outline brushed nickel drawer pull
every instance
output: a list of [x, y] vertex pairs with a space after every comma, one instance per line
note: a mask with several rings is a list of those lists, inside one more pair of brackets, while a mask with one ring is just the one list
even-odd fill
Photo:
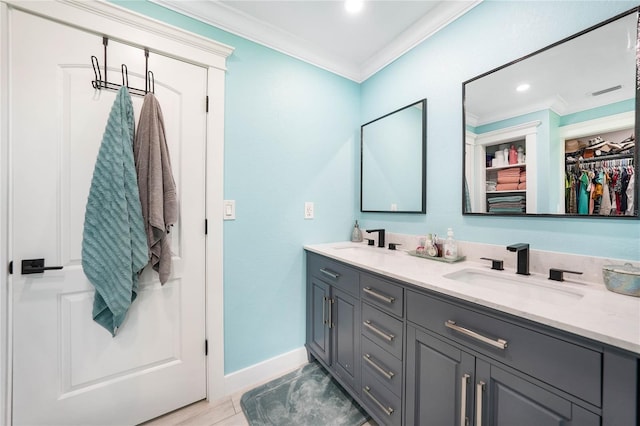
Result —
[[381, 337], [388, 341], [392, 341], [395, 337], [393, 334], [389, 334], [382, 331], [376, 327], [371, 324], [371, 321], [367, 320], [363, 322], [363, 325]]
[[369, 386], [364, 386], [363, 390], [368, 397], [382, 410], [389, 416], [393, 415], [394, 409], [390, 407], [386, 407], [376, 398], [370, 393], [370, 389], [371, 390]]
[[329, 327], [330, 329], [333, 328], [334, 324], [333, 323], [333, 309], [334, 299], [330, 298], [328, 300], [329, 304], [328, 309], [329, 307], [329, 315], [328, 313], [329, 319], [328, 318], [329, 323]]
[[363, 290], [366, 293], [385, 302], [390, 304], [394, 302], [395, 298], [381, 294], [373, 290], [369, 287], [364, 287]]
[[369, 354], [365, 354], [364, 356], [363, 354], [363, 359], [369, 363], [372, 367], [390, 381], [394, 376], [394, 373], [390, 371], [387, 371], [380, 366], [373, 360]]
[[338, 279], [340, 276], [340, 274], [324, 268], [320, 268], [320, 272], [334, 279]]
[[485, 388], [485, 382], [481, 381], [476, 384], [476, 426], [482, 426], [482, 413], [483, 395]]
[[322, 312], [323, 324], [327, 324], [326, 315], [325, 317], [326, 310], [326, 306], [327, 298], [325, 295], [323, 298], [323, 305]]
[[467, 385], [470, 378], [470, 374], [463, 374], [461, 381], [461, 403], [460, 426], [468, 426], [469, 420], [466, 414], [467, 396]]
[[478, 333], [463, 327], [457, 325], [455, 321], [448, 320], [443, 324], [447, 327], [462, 334], [466, 335], [487, 344], [502, 350], [506, 349], [508, 345], [508, 341], [501, 339], [493, 340]]

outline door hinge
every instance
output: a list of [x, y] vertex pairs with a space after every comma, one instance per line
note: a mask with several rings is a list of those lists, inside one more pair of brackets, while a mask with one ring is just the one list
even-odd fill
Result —
[[8, 270], [9, 274], [13, 274], [13, 261], [10, 261], [8, 266]]
[[207, 94], [205, 103], [206, 107], [206, 111], [208, 114], [209, 110], [209, 97]]
[[208, 233], [208, 219], [205, 219], [205, 235], [209, 234]]
[[208, 354], [208, 340], [205, 339], [205, 356], [209, 355]]

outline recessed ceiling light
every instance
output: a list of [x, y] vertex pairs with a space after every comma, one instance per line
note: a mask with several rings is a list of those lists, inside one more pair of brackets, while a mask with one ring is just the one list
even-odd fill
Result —
[[346, 0], [345, 3], [345, 8], [348, 13], [355, 14], [359, 12], [363, 9], [364, 1], [365, 0]]
[[530, 85], [526, 83], [520, 85], [515, 89], [519, 92], [523, 92], [527, 91], [530, 87]]

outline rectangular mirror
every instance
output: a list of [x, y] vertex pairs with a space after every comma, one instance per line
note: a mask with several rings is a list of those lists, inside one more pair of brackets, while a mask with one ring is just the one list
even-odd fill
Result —
[[463, 83], [463, 213], [499, 215], [559, 215], [577, 217], [638, 218], [638, 185], [637, 178], [638, 151], [635, 147], [638, 119], [637, 72], [638, 50], [638, 8], [629, 11], [539, 51]]
[[426, 213], [426, 98], [417, 102], [380, 117], [361, 126], [361, 212], [419, 213]]

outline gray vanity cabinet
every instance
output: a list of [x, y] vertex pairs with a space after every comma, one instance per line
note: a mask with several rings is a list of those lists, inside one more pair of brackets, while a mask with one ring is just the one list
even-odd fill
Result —
[[399, 281], [386, 278], [313, 253], [307, 253], [307, 348], [310, 360], [316, 357], [380, 425], [489, 426], [638, 426], [640, 422], [640, 358], [635, 354], [511, 315]]
[[441, 425], [554, 426], [568, 425], [583, 426], [600, 426], [599, 416], [561, 397], [523, 379], [489, 360], [478, 358], [448, 342], [410, 325], [407, 332], [407, 425]]
[[[407, 381], [406, 425], [449, 425], [454, 426], [469, 424], [473, 424], [473, 399], [472, 388], [475, 378], [475, 357], [413, 326], [407, 326]], [[460, 423], [461, 416], [467, 418], [468, 422]]]
[[338, 378], [342, 385], [351, 388], [351, 391], [358, 393], [360, 386], [360, 335], [361, 307], [357, 297], [359, 286], [359, 275], [356, 271], [341, 264], [315, 255], [308, 255], [307, 282], [307, 340], [306, 344], [310, 360], [314, 358], [319, 360]]

